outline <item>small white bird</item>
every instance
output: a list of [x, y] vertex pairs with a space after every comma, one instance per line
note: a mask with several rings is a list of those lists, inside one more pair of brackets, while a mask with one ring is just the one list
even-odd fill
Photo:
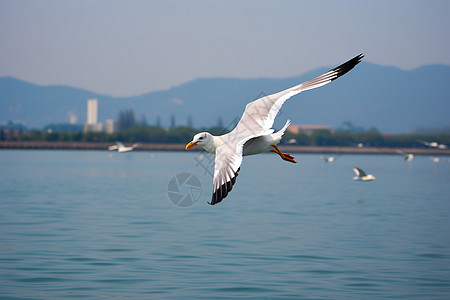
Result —
[[336, 161], [336, 160], [339, 156], [338, 154], [337, 156], [333, 156], [323, 157], [322, 155], [322, 157], [326, 163], [331, 163]]
[[437, 142], [429, 142], [420, 140], [419, 142], [420, 142], [426, 146], [433, 148], [444, 149], [448, 149], [448, 146], [444, 144], [440, 144]]
[[404, 157], [405, 161], [410, 162], [414, 159], [414, 154], [410, 153], [406, 153]]
[[438, 163], [439, 161], [440, 163], [440, 158], [438, 157], [433, 157], [431, 158], [432, 162]]
[[354, 166], [353, 170], [357, 176], [353, 177], [353, 180], [362, 181], [372, 181], [376, 179], [376, 177], [371, 174], [366, 174], [362, 169], [355, 167]]
[[403, 155], [404, 160], [408, 162], [411, 162], [414, 158], [414, 154], [410, 153], [407, 153], [400, 150], [396, 150], [397, 153], [401, 155]]
[[214, 136], [207, 132], [203, 132], [196, 134], [191, 142], [186, 145], [186, 150], [196, 145], [202, 146], [206, 151], [216, 154], [213, 181], [213, 194], [210, 204], [213, 205], [222, 201], [232, 189], [239, 171], [243, 156], [257, 154], [270, 151], [276, 153], [284, 160], [289, 162], [296, 163], [295, 159], [290, 154], [282, 153], [277, 146], [290, 123], [289, 119], [280, 131], [276, 132], [271, 128], [274, 122], [276, 116], [284, 102], [291, 97], [304, 91], [316, 88], [325, 85], [347, 73], [357, 65], [365, 55], [361, 54], [341, 65], [315, 78], [283, 91], [257, 99], [247, 105], [239, 122], [235, 128], [229, 133], [219, 136]]
[[331, 156], [330, 157], [326, 157], [325, 159], [325, 163], [326, 162], [330, 163], [335, 161], [335, 157]]
[[136, 143], [131, 146], [126, 146], [120, 142], [116, 142], [116, 145], [109, 146], [108, 149], [109, 150], [117, 150], [119, 153], [131, 151], [135, 149], [138, 145], [137, 143]]

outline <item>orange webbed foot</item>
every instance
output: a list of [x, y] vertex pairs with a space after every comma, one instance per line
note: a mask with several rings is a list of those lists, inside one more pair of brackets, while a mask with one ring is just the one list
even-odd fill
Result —
[[294, 158], [294, 157], [289, 154], [285, 153], [283, 153], [283, 156], [281, 156], [282, 159], [289, 162], [293, 163], [297, 163]]
[[274, 149], [269, 151], [279, 154], [278, 155], [284, 160], [293, 163], [297, 163], [294, 158], [294, 157], [289, 154], [285, 153], [282, 153], [279, 148], [275, 145], [272, 145]]

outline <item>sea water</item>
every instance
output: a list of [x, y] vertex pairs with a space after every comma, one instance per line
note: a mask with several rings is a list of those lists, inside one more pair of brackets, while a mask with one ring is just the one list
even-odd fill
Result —
[[[212, 194], [212, 170], [214, 157], [202, 152], [155, 152], [135, 151], [126, 153], [91, 151], [0, 150], [0, 299], [63, 299], [67, 298], [104, 299], [223, 299], [235, 298], [256, 299], [450, 299], [450, 162], [446, 156], [436, 163], [426, 156], [416, 156], [412, 162], [405, 162], [401, 156], [379, 155], [341, 155], [332, 163], [326, 163], [319, 154], [294, 154], [298, 163], [294, 164], [283, 161], [273, 153], [245, 157], [234, 190], [220, 203], [214, 206], [207, 204]], [[352, 167], [359, 167], [377, 177], [373, 182], [355, 182]]]

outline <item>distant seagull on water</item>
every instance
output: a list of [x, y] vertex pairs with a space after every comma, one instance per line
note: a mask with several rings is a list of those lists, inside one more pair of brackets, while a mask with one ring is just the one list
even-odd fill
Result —
[[404, 160], [408, 162], [411, 162], [414, 158], [414, 154], [410, 153], [407, 153], [400, 150], [397, 150], [396, 152], [401, 155], [403, 155]]
[[[365, 55], [361, 54], [341, 65], [315, 78], [280, 92], [260, 98], [252, 102], [247, 104], [240, 120], [236, 127], [229, 133], [219, 136], [214, 136], [207, 132], [203, 132], [196, 134], [191, 142], [186, 145], [186, 150], [196, 145], [200, 146], [210, 153], [215, 153], [215, 162], [213, 180], [213, 193], [211, 202], [208, 202], [212, 205], [219, 203], [228, 195], [236, 181], [241, 164], [244, 156], [257, 154], [270, 151], [276, 153], [284, 160], [293, 163], [297, 163], [292, 156], [282, 152], [277, 146], [290, 123], [289, 119], [280, 131], [276, 132], [272, 128], [275, 118], [285, 101], [291, 97], [304, 91], [320, 87], [329, 83], [345, 74], [355, 67], [362, 59]], [[276, 181], [281, 175], [274, 174], [269, 170], [265, 170], [267, 176], [271, 177]]]
[[336, 160], [339, 156], [338, 154], [337, 156], [333, 156], [323, 157], [322, 155], [322, 157], [326, 163], [331, 163], [336, 161]]
[[354, 166], [353, 170], [357, 176], [353, 177], [353, 180], [360, 181], [372, 181], [376, 179], [372, 174], [366, 174], [362, 169], [355, 167]]
[[438, 157], [433, 157], [431, 158], [432, 162], [438, 163], [439, 161], [440, 163], [440, 158]]
[[406, 153], [404, 157], [405, 161], [409, 162], [413, 160], [414, 158], [414, 154], [410, 153]]

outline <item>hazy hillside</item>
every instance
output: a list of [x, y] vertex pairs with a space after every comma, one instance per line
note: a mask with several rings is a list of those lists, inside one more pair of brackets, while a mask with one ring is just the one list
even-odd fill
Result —
[[[121, 109], [132, 108], [138, 118], [145, 116], [148, 123], [154, 124], [159, 115], [164, 127], [169, 124], [170, 116], [174, 114], [177, 125], [185, 125], [190, 114], [196, 127], [216, 125], [220, 115], [225, 126], [240, 116], [246, 104], [260, 95], [273, 93], [285, 89], [321, 74], [329, 68], [323, 68], [297, 77], [280, 79], [263, 78], [252, 79], [216, 78], [195, 80], [167, 90], [148, 93], [140, 96], [117, 98], [93, 93], [85, 90], [62, 86], [39, 86], [8, 77], [0, 77], [0, 123], [11, 120], [23, 122], [30, 127], [41, 127], [49, 123], [68, 123], [70, 114], [77, 116], [79, 124], [86, 121], [86, 99], [91, 98], [99, 98], [99, 118], [101, 122], [108, 118], [116, 118]], [[396, 68], [380, 66], [363, 62], [345, 76], [326, 86], [300, 94], [290, 99], [283, 107], [275, 126], [281, 127], [288, 117], [294, 124], [323, 124], [338, 127], [343, 121], [350, 121], [355, 125], [367, 128], [375, 127], [381, 131], [399, 133], [408, 132], [419, 126], [432, 127], [450, 126], [450, 92], [446, 85], [450, 78], [450, 66], [435, 65], [422, 67], [411, 71], [404, 71]]]

